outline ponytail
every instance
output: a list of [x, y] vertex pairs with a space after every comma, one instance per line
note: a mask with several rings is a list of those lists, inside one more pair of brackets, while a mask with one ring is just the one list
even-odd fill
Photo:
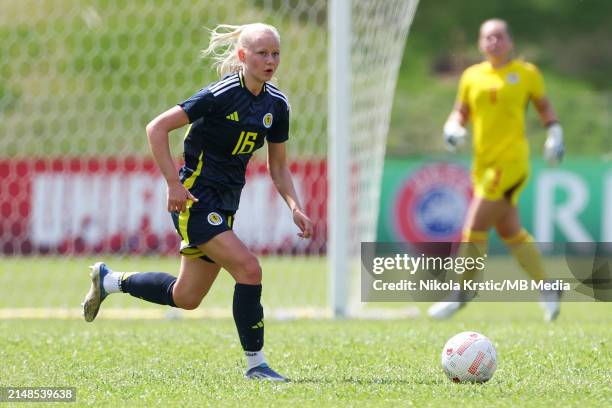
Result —
[[239, 60], [237, 51], [239, 47], [244, 47], [249, 41], [251, 36], [254, 31], [268, 31], [273, 33], [280, 41], [280, 37], [275, 27], [261, 23], [254, 23], [237, 26], [233, 25], [221, 24], [210, 31], [210, 41], [208, 47], [202, 51], [202, 57], [206, 58], [208, 57], [213, 60], [212, 67], [215, 68], [221, 78], [228, 73], [239, 72], [242, 68], [243, 63]]

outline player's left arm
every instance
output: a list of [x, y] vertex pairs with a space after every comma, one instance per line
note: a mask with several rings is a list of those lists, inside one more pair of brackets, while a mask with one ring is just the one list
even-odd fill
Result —
[[287, 163], [286, 150], [285, 143], [278, 143], [268, 142], [268, 159], [267, 164], [270, 175], [279, 193], [287, 203], [292, 212], [293, 219], [295, 223], [302, 231], [297, 235], [304, 238], [310, 238], [313, 233], [313, 224], [311, 220], [305, 213], [299, 201]]
[[563, 131], [556, 114], [549, 99], [545, 96], [544, 81], [542, 74], [535, 65], [528, 65], [529, 89], [530, 98], [534, 105], [539, 115], [542, 122], [547, 129], [547, 138], [544, 147], [544, 158], [552, 165], [557, 165], [562, 159], [564, 154]]
[[534, 105], [538, 113], [542, 123], [546, 126], [554, 123], [558, 123], [558, 119], [550, 101], [546, 96], [541, 96], [543, 97], [533, 99]]
[[533, 99], [534, 105], [544, 126], [547, 128], [547, 138], [544, 147], [544, 154], [545, 158], [550, 164], [555, 165], [562, 161], [564, 151], [563, 130], [559, 122], [556, 114], [550, 102], [547, 97], [543, 96], [542, 97]]

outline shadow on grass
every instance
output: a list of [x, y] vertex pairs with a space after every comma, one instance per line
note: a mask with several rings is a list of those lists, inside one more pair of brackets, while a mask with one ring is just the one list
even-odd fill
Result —
[[387, 378], [382, 378], [378, 379], [372, 378], [344, 378], [340, 379], [318, 378], [310, 378], [306, 377], [304, 378], [300, 378], [292, 379], [291, 382], [295, 384], [344, 384], [367, 385], [411, 384], [414, 385], [439, 385], [445, 382], [437, 379], [415, 379]]

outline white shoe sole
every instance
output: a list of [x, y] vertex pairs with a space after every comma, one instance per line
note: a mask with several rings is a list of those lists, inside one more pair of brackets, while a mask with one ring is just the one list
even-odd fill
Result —
[[83, 308], [83, 316], [87, 322], [92, 322], [96, 317], [98, 313], [102, 300], [100, 288], [100, 268], [103, 262], [99, 262], [94, 265], [90, 266], [91, 270], [90, 274], [91, 280], [91, 285], [89, 291], [86, 295], [82, 304]]
[[428, 314], [431, 318], [439, 320], [447, 319], [454, 315], [454, 314], [465, 305], [460, 302], [438, 302], [431, 306], [428, 310]]
[[542, 294], [542, 297], [540, 301], [540, 306], [544, 311], [544, 320], [549, 323], [554, 321], [560, 313], [560, 300], [562, 293], [560, 292], [547, 292]]
[[545, 308], [544, 320], [549, 323], [554, 321], [559, 316], [560, 312], [560, 305], [558, 302], [555, 306], [549, 305], [543, 305], [544, 310]]

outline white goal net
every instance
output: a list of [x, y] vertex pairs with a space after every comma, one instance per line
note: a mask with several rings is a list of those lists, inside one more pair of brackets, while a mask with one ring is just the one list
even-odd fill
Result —
[[[74, 316], [87, 286], [87, 264], [103, 259], [115, 270], [159, 270], [175, 274], [178, 270], [178, 239], [165, 208], [165, 186], [151, 158], [143, 128], [149, 120], [217, 78], [208, 61], [200, 60], [200, 50], [208, 44], [206, 29], [221, 23], [238, 24], [259, 21], [275, 25], [281, 34], [282, 57], [276, 85], [288, 96], [292, 106], [290, 138], [288, 145], [296, 187], [316, 225], [316, 235], [310, 242], [298, 239], [290, 214], [268, 178], [262, 150], [252, 160], [236, 223], [237, 234], [260, 256], [264, 272], [264, 300], [269, 316], [318, 316], [331, 314], [328, 297], [329, 273], [326, 259], [328, 247], [327, 218], [328, 80], [328, 2], [321, 0], [197, 1], [133, 0], [5, 0], [0, 3], [0, 275], [0, 285], [13, 288], [0, 299], [0, 316]], [[346, 198], [346, 210], [350, 215], [350, 247], [354, 255], [360, 241], [375, 239], [381, 174], [393, 95], [405, 41], [418, 0], [352, 0], [351, 89], [350, 158], [350, 198]], [[167, 310], [128, 297], [115, 296], [100, 314], [141, 317], [163, 315]], [[230, 315], [231, 280], [222, 275], [195, 315]], [[183, 129], [171, 135], [173, 154], [180, 160]], [[33, 292], [38, 295], [25, 297], [19, 294]], [[358, 300], [358, 293], [351, 292], [351, 299]]]

